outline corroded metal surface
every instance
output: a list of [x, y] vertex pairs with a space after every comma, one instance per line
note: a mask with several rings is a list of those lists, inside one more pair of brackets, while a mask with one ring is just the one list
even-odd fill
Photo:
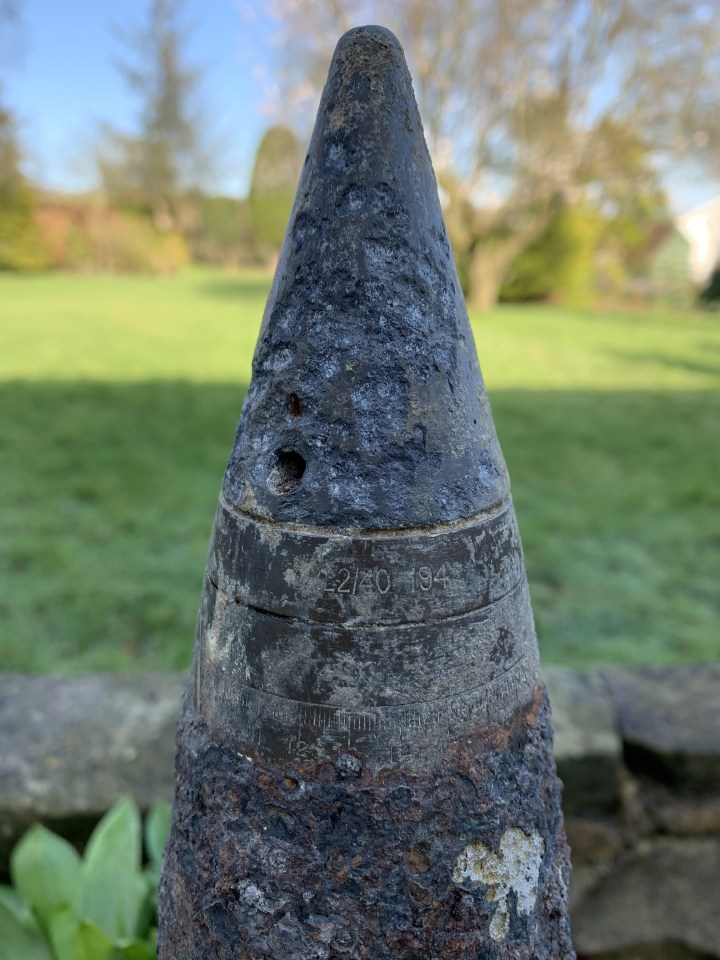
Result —
[[224, 483], [224, 499], [245, 512], [275, 522], [367, 530], [427, 527], [477, 516], [508, 502], [509, 485], [481, 375], [410, 79], [401, 48], [391, 33], [377, 28], [352, 31], [341, 39], [334, 55], [257, 344], [251, 381]]
[[[260, 958], [396, 960], [400, 958], [482, 958], [486, 960], [565, 960], [573, 956], [565, 913], [568, 855], [562, 828], [557, 781], [552, 764], [550, 732], [545, 694], [539, 690], [535, 701], [503, 727], [478, 728], [473, 736], [459, 740], [433, 775], [417, 777], [396, 769], [373, 775], [355, 754], [337, 754], [334, 759], [308, 764], [266, 765], [253, 754], [238, 755], [236, 741], [209, 732], [189, 708], [181, 725], [176, 812], [163, 889], [164, 917], [160, 956], [180, 960], [256, 960]], [[483, 847], [494, 856], [490, 873], [473, 864], [473, 854]], [[507, 848], [519, 839], [514, 857]]]
[[159, 956], [164, 960], [235, 958], [399, 960], [449, 957], [532, 960], [572, 958], [566, 912], [568, 856], [563, 832], [546, 694], [539, 682], [537, 647], [516, 520], [402, 50], [392, 34], [375, 26], [349, 32], [336, 50], [259, 339], [248, 391], [215, 520], [198, 623], [192, 674], [178, 735], [177, 794], [160, 898]]

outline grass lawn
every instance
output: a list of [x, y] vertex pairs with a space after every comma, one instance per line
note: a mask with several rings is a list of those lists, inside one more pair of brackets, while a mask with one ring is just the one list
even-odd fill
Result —
[[[53, 275], [34, 279], [0, 275], [0, 666], [16, 670], [160, 669], [185, 666], [189, 661], [208, 536], [218, 491], [250, 372], [251, 357], [269, 281], [261, 275], [191, 271], [171, 280]], [[544, 661], [584, 667], [605, 663], [673, 663], [720, 657], [720, 324], [718, 317], [679, 312], [610, 314], [540, 308], [502, 308], [473, 322], [498, 431], [512, 479]]]

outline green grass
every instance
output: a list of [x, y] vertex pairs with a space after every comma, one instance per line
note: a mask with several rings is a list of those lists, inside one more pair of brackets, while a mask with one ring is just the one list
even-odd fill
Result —
[[[172, 280], [66, 276], [0, 277], [0, 665], [18, 670], [156, 669], [187, 665], [214, 506], [250, 372], [252, 352], [268, 287], [267, 277], [190, 271]], [[684, 312], [605, 314], [544, 308], [503, 308], [473, 322], [500, 439], [508, 462], [524, 544], [543, 659], [583, 667], [604, 663], [671, 663], [720, 657], [720, 324], [717, 318]]]

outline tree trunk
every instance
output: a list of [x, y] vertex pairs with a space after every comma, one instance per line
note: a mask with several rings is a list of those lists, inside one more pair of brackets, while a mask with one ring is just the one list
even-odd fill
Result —
[[535, 214], [521, 227], [501, 238], [496, 235], [477, 239], [471, 251], [468, 274], [470, 287], [467, 299], [468, 305], [471, 309], [484, 312], [490, 309], [496, 304], [503, 279], [512, 262], [532, 243], [539, 237], [548, 226], [552, 215], [550, 206], [545, 210]]
[[472, 309], [482, 313], [491, 309], [497, 301], [503, 277], [509, 263], [505, 257], [499, 257], [496, 249], [490, 249], [482, 244], [477, 244], [472, 251], [469, 268], [469, 278], [470, 288], [468, 296], [468, 306]]

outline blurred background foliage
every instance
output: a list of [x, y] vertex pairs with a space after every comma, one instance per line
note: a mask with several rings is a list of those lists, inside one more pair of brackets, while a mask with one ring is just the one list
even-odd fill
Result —
[[[21, 123], [12, 106], [13, 61], [27, 35], [22, 0], [0, 0], [0, 658], [3, 666], [22, 670], [156, 668], [187, 664], [210, 518], [249, 374], [254, 343], [333, 46], [343, 31], [361, 22], [381, 22], [397, 32], [408, 56], [451, 239], [515, 492], [544, 659], [584, 666], [611, 661], [666, 663], [718, 656], [720, 337], [715, 314], [696, 309], [720, 304], [720, 268], [693, 274], [688, 240], [666, 194], [669, 177], [701, 177], [720, 186], [720, 7], [713, 0], [482, 0], [345, 0], [273, 0], [270, 19], [278, 55], [276, 105], [258, 142], [245, 196], [218, 187], [226, 147], [212, 131], [213, 108], [202, 101], [206, 66], [189, 56], [192, 23], [183, 0], [145, 0], [143, 20], [114, 29], [118, 75], [136, 108], [134, 127], [104, 117], [90, 149], [96, 186], [82, 193], [51, 190], [29, 177]], [[712, 240], [720, 251], [720, 207]]]
[[259, 145], [253, 169], [249, 198], [253, 229], [258, 251], [270, 258], [279, 251], [304, 159], [304, 150], [290, 127], [276, 125], [267, 130]]
[[213, 136], [202, 101], [203, 69], [188, 56], [189, 25], [181, 0], [148, 0], [144, 22], [114, 29], [118, 72], [137, 108], [135, 128], [129, 132], [103, 121], [94, 149], [98, 188], [86, 195], [53, 195], [24, 177], [21, 137], [1, 85], [16, 34], [22, 31], [22, 0], [3, 0], [0, 19], [5, 42], [0, 71], [0, 269], [142, 272], [170, 275], [191, 260], [217, 266], [272, 264], [279, 250], [319, 93], [335, 41], [352, 24], [378, 21], [396, 30], [407, 50], [463, 286], [473, 308], [488, 309], [498, 299], [576, 304], [636, 299], [689, 302], [699, 294], [682, 251], [674, 259], [672, 284], [655, 262], [675, 225], [661, 176], [674, 168], [716, 179], [720, 176], [720, 19], [716, 1], [666, 0], [660, 13], [649, 0], [403, 0], [390, 6], [359, 0], [275, 0], [273, 11], [281, 57], [278, 68], [281, 109], [259, 142], [247, 198], [215, 195], [210, 186], [224, 148]]

